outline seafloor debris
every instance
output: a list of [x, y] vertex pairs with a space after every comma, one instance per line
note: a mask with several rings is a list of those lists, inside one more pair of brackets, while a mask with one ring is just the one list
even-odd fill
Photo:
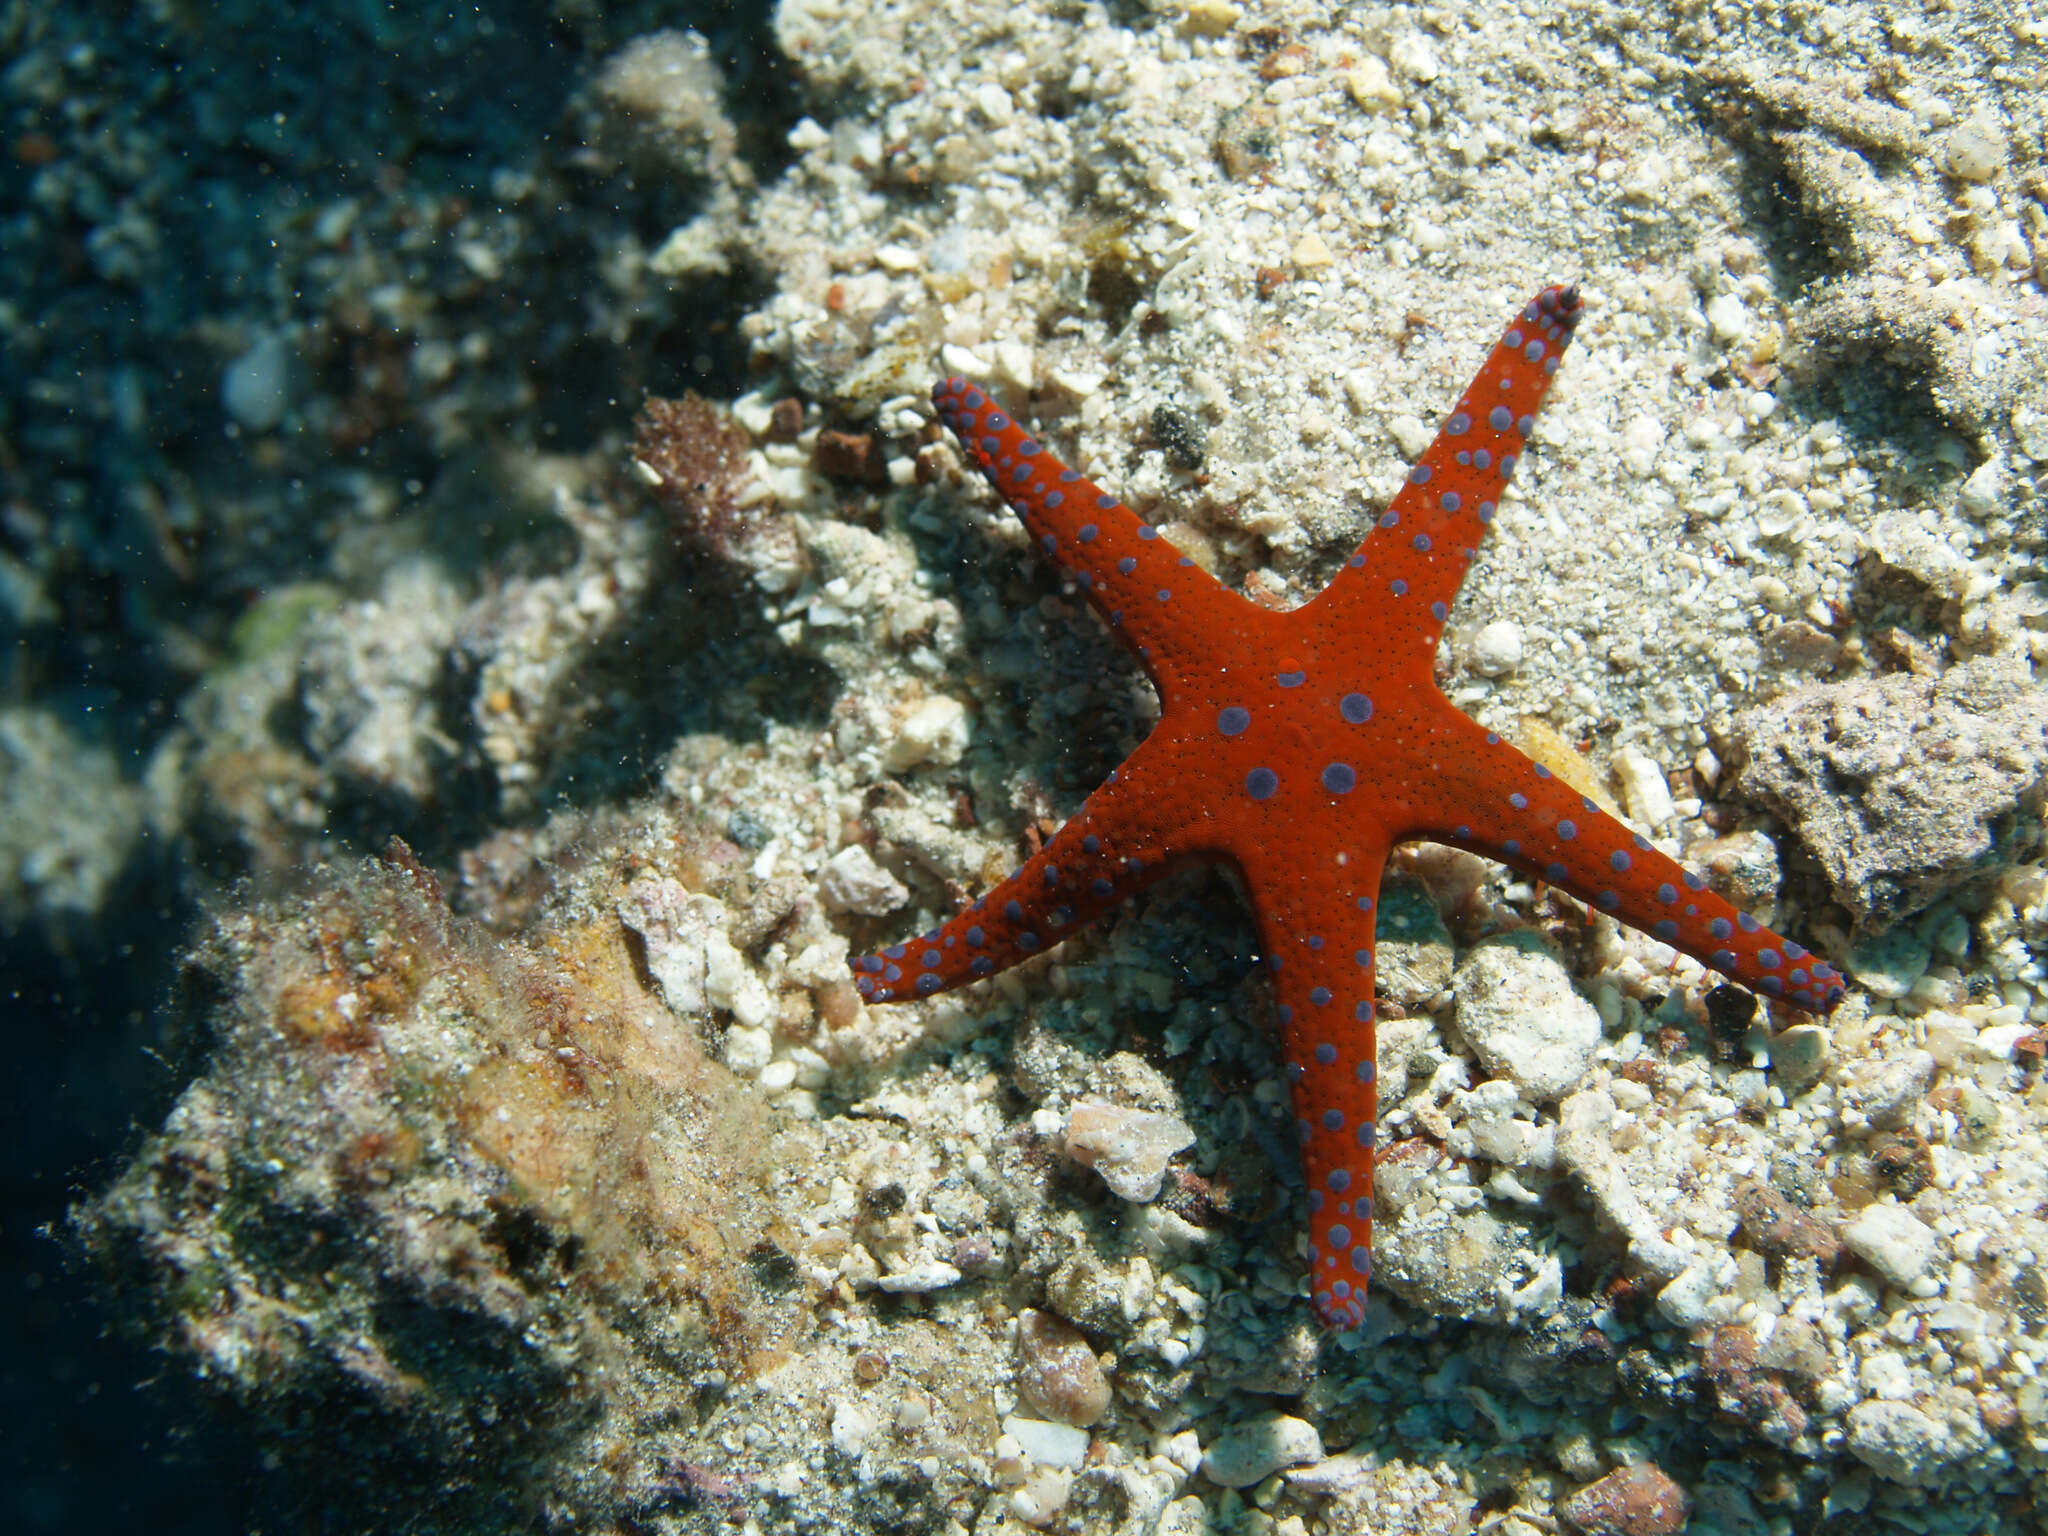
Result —
[[1948, 894], [1982, 884], [2039, 853], [2044, 786], [2048, 786], [2048, 696], [2015, 661], [1989, 658], [1961, 663], [1937, 678], [1900, 674], [1808, 688], [1745, 716], [1744, 792], [1782, 818], [1819, 860], [1833, 895], [1860, 923], [1888, 927]]
[[424, 1498], [440, 1511], [519, 1523], [570, 1486], [584, 1509], [629, 1507], [667, 1439], [660, 1422], [707, 1382], [747, 1375], [783, 1325], [751, 1257], [764, 1250], [760, 1109], [703, 1050], [693, 1026], [648, 991], [622, 927], [602, 914], [565, 913], [518, 945], [498, 945], [451, 916], [414, 865], [325, 870], [301, 896], [227, 916], [192, 958], [188, 985], [212, 1048], [209, 1065], [119, 1181], [75, 1216], [78, 1237], [120, 1288], [124, 1310], [234, 1395], [305, 1484], [345, 1489], [356, 1514], [398, 1520]]

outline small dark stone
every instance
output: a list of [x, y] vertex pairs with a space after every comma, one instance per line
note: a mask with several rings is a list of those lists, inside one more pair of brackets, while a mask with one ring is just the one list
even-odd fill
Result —
[[1717, 1055], [1726, 1056], [1738, 1049], [1754, 1021], [1757, 1005], [1756, 997], [1744, 989], [1724, 984], [1711, 988], [1704, 1001]]
[[971, 1233], [961, 1237], [955, 1242], [952, 1261], [967, 1279], [974, 1279], [986, 1274], [993, 1268], [995, 1260], [993, 1245], [986, 1236], [978, 1233]]
[[1903, 1200], [1910, 1200], [1933, 1181], [1935, 1171], [1929, 1144], [1919, 1136], [1908, 1132], [1880, 1136], [1872, 1143], [1870, 1153], [1872, 1173]]
[[1582, 1298], [1570, 1298], [1551, 1316], [1478, 1347], [1480, 1378], [1513, 1390], [1532, 1403], [1545, 1406], [1567, 1403], [1581, 1405], [1613, 1397], [1615, 1347], [1594, 1323], [1596, 1309]]
[[1796, 1207], [1770, 1186], [1752, 1180], [1739, 1184], [1734, 1191], [1734, 1208], [1743, 1235], [1751, 1248], [1771, 1259], [1811, 1257], [1824, 1267], [1832, 1265], [1840, 1253], [1840, 1240], [1830, 1226]]
[[795, 1288], [801, 1275], [794, 1258], [765, 1239], [746, 1253], [746, 1262], [755, 1279], [770, 1294], [785, 1293]]
[[873, 434], [828, 430], [819, 432], [813, 454], [813, 467], [825, 478], [879, 486], [887, 483], [887, 469], [882, 445]]
[[2029, 1323], [2037, 1323], [2048, 1317], [2048, 1277], [2044, 1277], [2041, 1267], [2034, 1263], [2027, 1263], [2017, 1268], [2006, 1287], [2014, 1312]]
[[1178, 468], [1192, 472], [1200, 469], [1204, 462], [1206, 434], [1197, 421], [1185, 410], [1170, 403], [1162, 403], [1154, 409], [1151, 418], [1153, 435], [1171, 463]]
[[756, 851], [765, 846], [773, 834], [762, 819], [742, 807], [733, 811], [727, 821], [726, 834], [736, 844], [749, 851]]
[[879, 1219], [885, 1219], [900, 1212], [907, 1204], [907, 1195], [902, 1186], [894, 1182], [867, 1191], [862, 1198], [863, 1207], [869, 1217]]
[[1686, 1416], [1697, 1408], [1700, 1396], [1696, 1365], [1692, 1360], [1662, 1353], [1646, 1344], [1622, 1352], [1615, 1366], [1616, 1381], [1624, 1400], [1655, 1411]]

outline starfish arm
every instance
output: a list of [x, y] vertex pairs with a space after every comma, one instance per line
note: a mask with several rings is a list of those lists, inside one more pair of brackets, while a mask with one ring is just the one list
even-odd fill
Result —
[[1007, 970], [1061, 941], [1178, 866], [1211, 851], [1195, 842], [1188, 801], [1169, 792], [1174, 787], [1169, 746], [1154, 736], [1139, 748], [1044, 846], [1011, 875], [936, 930], [853, 961], [857, 989], [868, 1003], [900, 1001], [953, 989]]
[[1268, 848], [1240, 856], [1240, 866], [1256, 907], [1273, 977], [1275, 1008], [1303, 1158], [1310, 1218], [1310, 1274], [1314, 1308], [1325, 1323], [1340, 1330], [1360, 1326], [1370, 1276], [1375, 1152], [1377, 1140], [1374, 934], [1377, 898], [1389, 845], [1373, 832], [1361, 847], [1345, 836], [1341, 870], [1317, 870]]
[[1427, 676], [1452, 601], [1492, 520], [1584, 307], [1575, 287], [1546, 287], [1518, 313], [1372, 530], [1334, 580], [1310, 606], [1327, 612], [1329, 623], [1360, 626], [1392, 655], [1406, 657]]
[[1601, 911], [1672, 946], [1753, 991], [1815, 1011], [1830, 1011], [1846, 994], [1842, 973], [1712, 892], [1705, 881], [1491, 732], [1457, 716], [1463, 750], [1445, 753], [1459, 765], [1440, 782], [1429, 826], [1415, 828], [1415, 835], [1468, 848], [1563, 889]]
[[1121, 502], [1049, 453], [976, 385], [953, 376], [934, 386], [933, 400], [939, 416], [1033, 536], [1037, 549], [1071, 572], [1096, 612], [1140, 658], [1170, 710], [1182, 679], [1209, 670], [1204, 661], [1258, 627], [1263, 611], [1222, 585]]

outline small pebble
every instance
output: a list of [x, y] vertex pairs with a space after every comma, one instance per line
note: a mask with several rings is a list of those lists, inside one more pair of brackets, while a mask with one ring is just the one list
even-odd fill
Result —
[[1379, 57], [1368, 55], [1345, 76], [1345, 86], [1355, 104], [1369, 114], [1397, 109], [1404, 104], [1404, 98], [1398, 86], [1393, 83], [1386, 65]]
[[1521, 665], [1524, 655], [1523, 635], [1520, 626], [1508, 620], [1496, 620], [1482, 627], [1472, 640], [1471, 657], [1474, 670], [1487, 677], [1498, 677], [1512, 672]]
[[1278, 1470], [1322, 1460], [1325, 1453], [1316, 1427], [1300, 1419], [1270, 1411], [1232, 1425], [1206, 1448], [1201, 1468], [1210, 1481], [1227, 1488], [1246, 1488], [1256, 1484]]
[[1658, 1292], [1656, 1298], [1657, 1311], [1668, 1321], [1681, 1328], [1696, 1328], [1708, 1320], [1710, 1304], [1721, 1289], [1710, 1264], [1696, 1262], [1684, 1269]]
[[1829, 1225], [1804, 1212], [1771, 1187], [1753, 1180], [1739, 1184], [1734, 1191], [1734, 1212], [1751, 1249], [1772, 1259], [1811, 1258], [1824, 1268], [1832, 1265], [1839, 1255], [1841, 1243]]
[[878, 486], [886, 483], [887, 475], [884, 445], [872, 434], [829, 429], [818, 433], [812, 456], [812, 467], [825, 478]]
[[292, 405], [293, 351], [285, 336], [267, 332], [223, 370], [220, 388], [223, 407], [230, 418], [245, 431], [258, 432], [268, 431], [280, 422]]
[[1302, 235], [1293, 248], [1291, 257], [1296, 267], [1306, 271], [1312, 271], [1331, 265], [1335, 259], [1327, 244], [1316, 231], [1310, 230]]
[[1659, 764], [1645, 753], [1633, 747], [1622, 747], [1613, 756], [1613, 771], [1625, 806], [1632, 818], [1647, 828], [1655, 828], [1672, 819], [1677, 812], [1667, 780]]
[[1797, 1092], [1809, 1087], [1820, 1078], [1830, 1060], [1830, 1042], [1827, 1030], [1820, 1025], [1802, 1024], [1786, 1029], [1771, 1039], [1769, 1050], [1771, 1067], [1776, 1079], [1788, 1089]]
[[847, 1400], [837, 1403], [834, 1408], [830, 1428], [830, 1438], [835, 1449], [850, 1457], [859, 1457], [878, 1430], [879, 1423], [875, 1415], [859, 1402]]
[[1724, 292], [1708, 302], [1704, 311], [1710, 328], [1716, 340], [1724, 345], [1733, 345], [1745, 339], [1749, 331], [1749, 315], [1739, 296]]
[[1924, 1482], [1943, 1464], [1950, 1436], [1942, 1424], [1909, 1403], [1872, 1398], [1857, 1405], [1845, 1416], [1849, 1450], [1856, 1458], [1886, 1480], [1911, 1486]]
[[1096, 1424], [1110, 1406], [1111, 1388], [1087, 1339], [1078, 1330], [1054, 1316], [1027, 1307], [1019, 1315], [1019, 1347], [1022, 1358], [1017, 1384], [1024, 1403], [1052, 1421], [1079, 1428]]
[[897, 732], [884, 753], [884, 765], [890, 772], [902, 772], [930, 761], [943, 766], [959, 762], [971, 738], [971, 724], [964, 704], [948, 695], [932, 695], [908, 710], [898, 723]]
[[993, 1246], [987, 1237], [978, 1233], [971, 1233], [956, 1239], [952, 1261], [965, 1277], [975, 1278], [987, 1273], [994, 1263], [995, 1257]]
[[1211, 36], [1219, 36], [1229, 32], [1241, 17], [1242, 13], [1239, 7], [1228, 0], [1188, 0], [1183, 13], [1184, 25], [1190, 32]]
[[766, 1028], [736, 1025], [726, 1031], [722, 1044], [722, 1056], [727, 1066], [742, 1077], [758, 1077], [772, 1062], [773, 1036]]
[[1588, 1536], [1674, 1536], [1686, 1528], [1692, 1504], [1684, 1489], [1653, 1463], [1646, 1462], [1617, 1470], [1571, 1495], [1560, 1508], [1565, 1518]]
[[1195, 1143], [1195, 1131], [1177, 1117], [1092, 1101], [1074, 1105], [1065, 1125], [1065, 1151], [1078, 1162], [1094, 1169], [1118, 1196], [1136, 1202], [1148, 1202], [1158, 1195], [1171, 1156]]
[[1933, 1055], [1924, 1050], [1915, 1050], [1890, 1060], [1861, 1063], [1848, 1074], [1841, 1096], [1845, 1108], [1857, 1112], [1873, 1126], [1883, 1129], [1899, 1129], [1905, 1127], [1924, 1098], [1937, 1064]]
[[1003, 1421], [1002, 1432], [1015, 1441], [1022, 1453], [1040, 1465], [1078, 1469], [1084, 1464], [1091, 1437], [1082, 1429], [1045, 1420], [1021, 1416], [1010, 1416]]
[[820, 896], [828, 910], [853, 912], [870, 916], [885, 915], [900, 908], [910, 898], [907, 886], [878, 864], [866, 848], [856, 844], [842, 849], [826, 862], [819, 874], [818, 884]]
[[1019, 1521], [1032, 1528], [1044, 1528], [1053, 1524], [1064, 1510], [1072, 1491], [1073, 1472], [1060, 1468], [1037, 1467], [1028, 1474], [1023, 1484], [1011, 1494], [1010, 1509]]
[[1845, 1244], [1895, 1287], [1905, 1288], [1927, 1273], [1937, 1254], [1938, 1236], [1904, 1207], [1891, 1204], [1874, 1204], [1866, 1207], [1842, 1230]]
[[1975, 183], [1991, 181], [2004, 166], [2006, 159], [2004, 137], [1995, 123], [1980, 119], [1973, 119], [1958, 126], [1949, 134], [1944, 149], [1944, 164], [1949, 173], [1959, 179]]
[[895, 1427], [900, 1433], [910, 1434], [923, 1428], [930, 1421], [930, 1400], [921, 1392], [913, 1391], [905, 1394], [899, 1403], [894, 1418]]
[[1490, 1074], [1512, 1080], [1532, 1103], [1549, 1102], [1584, 1082], [1603, 1034], [1598, 1014], [1590, 1003], [1574, 991], [1559, 959], [1533, 942], [1484, 942], [1469, 954], [1456, 970], [1457, 1024]]
[[963, 1278], [961, 1272], [949, 1264], [939, 1261], [925, 1261], [898, 1273], [881, 1276], [876, 1283], [882, 1291], [901, 1294], [922, 1294], [946, 1288], [956, 1284]]
[[2013, 1059], [2017, 1045], [2032, 1033], [2032, 1027], [2025, 1022], [1988, 1026], [1979, 1032], [1975, 1043], [1978, 1050], [1988, 1058], [2009, 1061]]

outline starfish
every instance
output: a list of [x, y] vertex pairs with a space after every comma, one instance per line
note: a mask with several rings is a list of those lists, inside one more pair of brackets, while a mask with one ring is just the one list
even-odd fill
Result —
[[1162, 701], [1158, 725], [1069, 821], [1010, 877], [935, 931], [853, 962], [859, 993], [872, 1004], [928, 996], [1005, 970], [1057, 942], [1177, 867], [1201, 858], [1234, 863], [1254, 907], [1268, 961], [1309, 1189], [1312, 1302], [1322, 1320], [1341, 1329], [1359, 1325], [1371, 1269], [1372, 1181], [1376, 1143], [1374, 936], [1380, 881], [1392, 845], [1415, 838], [1469, 849], [1564, 890], [1762, 995], [1823, 1012], [1845, 995], [1842, 974], [1707, 889], [1705, 881], [1452, 705], [1434, 682], [1434, 657], [1451, 602], [1492, 520], [1584, 307], [1575, 287], [1550, 286], [1520, 310], [1364, 542], [1320, 595], [1291, 612], [1263, 609], [1218, 583], [1115, 497], [1060, 463], [979, 388], [956, 376], [934, 386], [936, 411], [1050, 557], [1071, 573], [1094, 609], [1140, 658]]

